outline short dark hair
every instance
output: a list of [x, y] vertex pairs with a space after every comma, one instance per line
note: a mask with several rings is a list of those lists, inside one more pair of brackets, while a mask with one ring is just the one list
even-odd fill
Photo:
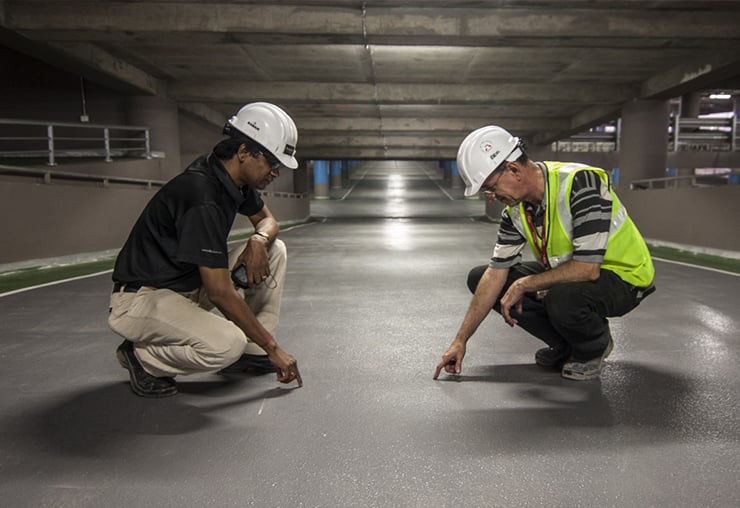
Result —
[[236, 136], [224, 139], [214, 146], [213, 152], [216, 157], [221, 160], [228, 160], [238, 153], [238, 151], [241, 145], [245, 145], [245, 149], [251, 154], [256, 157], [262, 150], [262, 146], [252, 139], [245, 136]]
[[517, 162], [521, 164], [524, 165], [529, 161], [529, 157], [526, 152], [524, 148], [524, 147], [523, 143], [520, 147], [522, 154], [519, 158], [516, 159], [516, 163]]

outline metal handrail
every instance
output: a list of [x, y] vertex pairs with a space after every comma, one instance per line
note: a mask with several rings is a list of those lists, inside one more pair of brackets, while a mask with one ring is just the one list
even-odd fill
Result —
[[[55, 166], [57, 156], [94, 156], [102, 154], [106, 162], [111, 162], [115, 153], [142, 152], [144, 158], [148, 159], [152, 158], [152, 154], [149, 128], [145, 126], [120, 125], [61, 122], [46, 122], [17, 119], [6, 119], [0, 118], [0, 125], [41, 127], [45, 129], [45, 135], [31, 136], [6, 136], [0, 137], [0, 141], [45, 141], [45, 147], [31, 150], [0, 150], [0, 156], [14, 157], [25, 156], [48, 156], [47, 166]], [[57, 144], [66, 141], [92, 141], [103, 142], [99, 148], [61, 149]], [[92, 137], [82, 136], [60, 136], [54, 131], [58, 128], [69, 129], [82, 129], [88, 132], [92, 130], [102, 131], [100, 136]], [[140, 146], [136, 147], [114, 146], [118, 142], [141, 142]], [[126, 131], [130, 133], [126, 136], [112, 136], [111, 131]], [[131, 131], [135, 134], [143, 135], [143, 137], [132, 137]]]
[[[680, 145], [701, 144], [734, 152], [740, 148], [740, 133], [738, 126], [737, 114], [727, 118], [703, 118], [673, 117], [670, 121], [668, 150], [673, 151], [678, 151]], [[592, 151], [619, 151], [621, 135], [621, 119], [618, 119], [614, 132], [603, 132], [592, 130], [579, 133], [552, 143], [553, 151], [571, 151], [575, 147], [585, 147]], [[686, 131], [689, 129], [698, 129], [698, 131]]]
[[0, 165], [0, 174], [6, 174], [18, 176], [37, 177], [42, 177], [44, 184], [51, 184], [53, 179], [100, 182], [105, 188], [111, 183], [115, 183], [141, 185], [149, 189], [162, 186], [167, 182], [160, 180], [135, 178], [70, 172], [33, 168], [28, 168], [6, 165]]
[[[737, 148], [737, 119], [735, 114], [731, 117], [727, 118], [692, 118], [675, 116], [672, 120], [672, 130], [669, 134], [671, 150], [678, 151], [680, 145], [692, 142], [700, 142], [717, 147], [725, 148], [730, 151], [735, 151]], [[706, 130], [699, 132], [682, 132], [684, 128], [699, 129], [713, 128], [718, 130]], [[720, 130], [724, 128], [727, 130]]]
[[631, 190], [639, 190], [660, 188], [677, 187], [680, 182], [688, 181], [690, 187], [696, 187], [702, 184], [706, 184], [724, 185], [729, 183], [729, 176], [739, 174], [737, 173], [727, 173], [720, 175], [687, 175], [633, 180], [630, 185]]

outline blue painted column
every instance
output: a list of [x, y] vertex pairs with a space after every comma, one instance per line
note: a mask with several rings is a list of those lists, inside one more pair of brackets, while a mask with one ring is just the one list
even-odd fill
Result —
[[313, 173], [314, 171], [314, 197], [318, 199], [329, 199], [329, 165], [328, 161], [318, 160], [314, 162]]
[[442, 160], [443, 177], [443, 181], [447, 183], [451, 183], [451, 161], [449, 160], [444, 160], [443, 162]]
[[331, 189], [342, 189], [342, 160], [332, 160], [330, 164], [331, 180]]
[[451, 161], [450, 165], [451, 181], [451, 186], [454, 190], [463, 187], [463, 181], [459, 173], [458, 164], [457, 166], [457, 161]]

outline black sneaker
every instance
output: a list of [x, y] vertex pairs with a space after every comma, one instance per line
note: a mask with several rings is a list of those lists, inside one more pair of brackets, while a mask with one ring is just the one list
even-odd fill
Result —
[[564, 345], [560, 347], [547, 347], [539, 349], [535, 354], [535, 361], [538, 365], [549, 368], [560, 368], [570, 356], [571, 351], [569, 346]]
[[276, 373], [276, 368], [268, 358], [267, 355], [262, 355], [242, 354], [242, 356], [234, 363], [220, 370], [219, 373], [224, 374], [230, 374], [248, 372], [252, 372], [257, 374]]
[[174, 379], [170, 377], [155, 377], [145, 371], [138, 360], [134, 353], [133, 343], [129, 340], [126, 340], [117, 348], [116, 355], [121, 366], [129, 371], [130, 385], [133, 392], [139, 396], [151, 398], [160, 398], [174, 395], [178, 392], [176, 383]]

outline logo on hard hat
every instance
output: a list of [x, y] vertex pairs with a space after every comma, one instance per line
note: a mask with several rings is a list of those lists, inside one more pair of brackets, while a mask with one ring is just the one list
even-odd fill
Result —
[[485, 141], [481, 144], [481, 148], [483, 152], [489, 152], [493, 147], [493, 146], [490, 142], [486, 141]]
[[260, 130], [260, 127], [255, 123], [251, 121], [248, 121], [247, 124], [253, 128], [258, 131]]

